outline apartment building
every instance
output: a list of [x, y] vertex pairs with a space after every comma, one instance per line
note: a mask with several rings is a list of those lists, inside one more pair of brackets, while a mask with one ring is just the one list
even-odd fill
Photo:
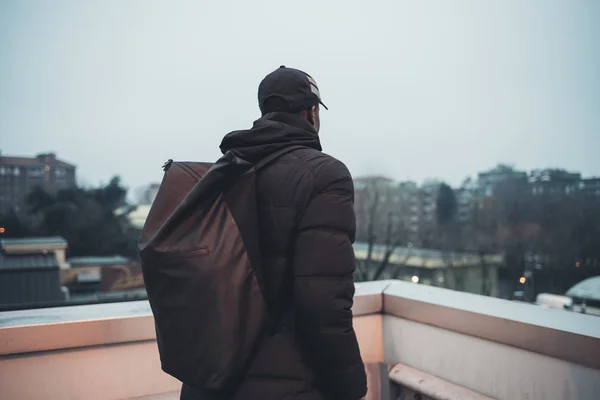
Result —
[[40, 186], [50, 193], [63, 189], [76, 186], [76, 167], [69, 163], [58, 159], [54, 153], [40, 154], [34, 157], [26, 157], [8, 156], [0, 153], [0, 212], [11, 210], [18, 211], [23, 207], [26, 197], [36, 186]]

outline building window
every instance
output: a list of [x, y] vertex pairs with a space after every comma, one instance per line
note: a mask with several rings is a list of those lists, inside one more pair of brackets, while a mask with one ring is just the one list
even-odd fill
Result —
[[60, 178], [62, 178], [66, 176], [66, 170], [63, 168], [56, 168], [54, 172], [55, 173], [55, 177]]
[[0, 167], [0, 175], [2, 175], [2, 176], [6, 174], [7, 174], [8, 170], [8, 169], [4, 167]]
[[34, 168], [30, 168], [27, 172], [28, 176], [30, 177], [39, 178], [44, 177], [44, 172], [43, 168], [36, 167]]

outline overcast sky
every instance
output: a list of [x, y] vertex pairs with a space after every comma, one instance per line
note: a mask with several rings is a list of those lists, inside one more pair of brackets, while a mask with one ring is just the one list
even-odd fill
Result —
[[161, 166], [167, 159], [212, 161], [220, 157], [218, 146], [223, 135], [232, 130], [249, 127], [259, 114], [255, 92], [262, 77], [282, 64], [302, 69], [314, 76], [331, 111], [323, 111], [321, 137], [324, 150], [345, 162], [355, 176], [381, 173], [399, 180], [437, 177], [457, 185], [465, 177], [504, 161], [522, 168], [559, 167], [581, 171], [587, 176], [600, 174], [600, 0], [406, 1], [402, 0], [338, 1], [108, 1], [48, 1], [0, 0], [0, 149], [4, 155], [29, 155], [53, 150], [62, 159], [77, 164], [80, 181], [90, 184], [105, 182], [116, 173], [132, 188], [161, 179]]

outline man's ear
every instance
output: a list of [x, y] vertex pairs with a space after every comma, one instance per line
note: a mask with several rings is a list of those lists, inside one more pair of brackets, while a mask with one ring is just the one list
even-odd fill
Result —
[[310, 124], [314, 126], [315, 121], [314, 108], [315, 107], [308, 109], [302, 112], [304, 118], [306, 118]]
[[312, 108], [310, 110], [311, 120], [314, 126], [314, 121], [318, 120], [317, 119], [317, 111], [316, 106], [312, 106]]

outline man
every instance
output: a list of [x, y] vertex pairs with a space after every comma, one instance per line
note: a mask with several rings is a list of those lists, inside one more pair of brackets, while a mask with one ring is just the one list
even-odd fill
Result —
[[[353, 276], [355, 261], [352, 244], [355, 233], [355, 219], [353, 207], [353, 185], [351, 175], [343, 163], [321, 152], [319, 137], [321, 98], [315, 81], [305, 72], [283, 66], [263, 78], [258, 90], [258, 99], [262, 116], [249, 130], [235, 131], [225, 136], [220, 147], [223, 153], [230, 150], [242, 159], [255, 163], [275, 152], [290, 146], [303, 146], [282, 156], [257, 173], [257, 196], [261, 252], [264, 263], [265, 297], [271, 309], [278, 317], [278, 326], [259, 350], [243, 383], [233, 395], [233, 399], [296, 400], [320, 400], [324, 399], [357, 400], [366, 395], [366, 376], [352, 324], [352, 307], [354, 291]], [[193, 397], [194, 390], [184, 385], [181, 398], [220, 398], [214, 395]]]

